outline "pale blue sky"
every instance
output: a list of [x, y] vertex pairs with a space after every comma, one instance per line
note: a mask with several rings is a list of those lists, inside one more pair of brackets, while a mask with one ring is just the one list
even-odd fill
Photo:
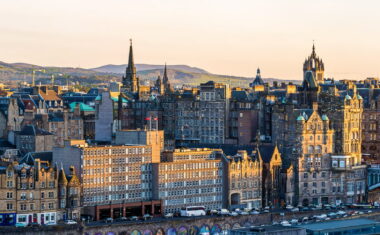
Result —
[[107, 64], [121, 64], [127, 62], [129, 38], [133, 38], [136, 63], [169, 64], [185, 64], [202, 68], [214, 73], [231, 75], [254, 76], [257, 66], [261, 68], [263, 77], [276, 77], [290, 79], [302, 79], [302, 64], [306, 56], [310, 54], [313, 40], [315, 40], [317, 54], [321, 56], [325, 63], [326, 75], [341, 79], [361, 79], [371, 76], [378, 76], [380, 72], [380, 1], [325, 0], [313, 1], [298, 0], [258, 1], [249, 0], [245, 1], [199, 0], [184, 1], [176, 0], [64, 0], [2, 0], [0, 10], [0, 60], [7, 62], [24, 62], [42, 65], [68, 66], [89, 68]]

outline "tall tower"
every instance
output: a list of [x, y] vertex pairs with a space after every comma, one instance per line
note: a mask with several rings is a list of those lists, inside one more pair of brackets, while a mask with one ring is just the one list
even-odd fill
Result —
[[318, 83], [323, 83], [324, 81], [324, 64], [322, 60], [316, 54], [315, 50], [315, 46], [313, 43], [312, 51], [311, 55], [306, 59], [305, 60], [303, 67], [304, 80], [305, 80], [307, 71], [311, 71], [313, 74], [313, 76], [317, 82]]
[[136, 76], [136, 68], [134, 63], [133, 50], [132, 43], [132, 39], [130, 39], [130, 45], [129, 56], [128, 67], [127, 65], [125, 76], [123, 76], [122, 80], [123, 86], [126, 90], [134, 93], [138, 93], [139, 89], [139, 80]]
[[167, 94], [171, 93], [172, 89], [167, 75], [167, 66], [165, 62], [165, 64], [163, 78], [163, 83], [165, 91], [165, 94]]

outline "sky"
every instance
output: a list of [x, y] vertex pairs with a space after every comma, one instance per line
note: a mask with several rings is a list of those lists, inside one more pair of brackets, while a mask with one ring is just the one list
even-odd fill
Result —
[[337, 79], [362, 79], [380, 75], [380, 0], [320, 0], [316, 1], [294, 0], [229, 0], [91, 0], [1, 0], [0, 13], [0, 61], [9, 62], [23, 62], [46, 66], [62, 66], [91, 68], [107, 64], [127, 64], [129, 39], [133, 39], [135, 63], [160, 64], [184, 64], [202, 68], [212, 73], [230, 75], [254, 77], [258, 66], [264, 78], [302, 79], [302, 63], [310, 53], [314, 40], [317, 53], [325, 62], [325, 76]]

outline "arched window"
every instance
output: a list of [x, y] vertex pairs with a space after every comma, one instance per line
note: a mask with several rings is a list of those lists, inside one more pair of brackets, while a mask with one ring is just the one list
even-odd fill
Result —
[[314, 147], [310, 145], [308, 147], [308, 153], [310, 154], [314, 153]]
[[317, 147], [316, 145], [315, 152], [318, 153], [322, 153], [322, 148], [319, 144]]

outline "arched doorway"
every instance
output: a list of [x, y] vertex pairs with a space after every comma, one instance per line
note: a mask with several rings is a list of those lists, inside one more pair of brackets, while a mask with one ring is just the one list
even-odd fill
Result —
[[236, 206], [240, 205], [240, 193], [234, 193], [232, 194], [231, 195], [231, 199], [230, 197], [231, 205], [232, 206]]
[[303, 199], [302, 204], [304, 207], [308, 206], [309, 204], [309, 200], [307, 199]]

